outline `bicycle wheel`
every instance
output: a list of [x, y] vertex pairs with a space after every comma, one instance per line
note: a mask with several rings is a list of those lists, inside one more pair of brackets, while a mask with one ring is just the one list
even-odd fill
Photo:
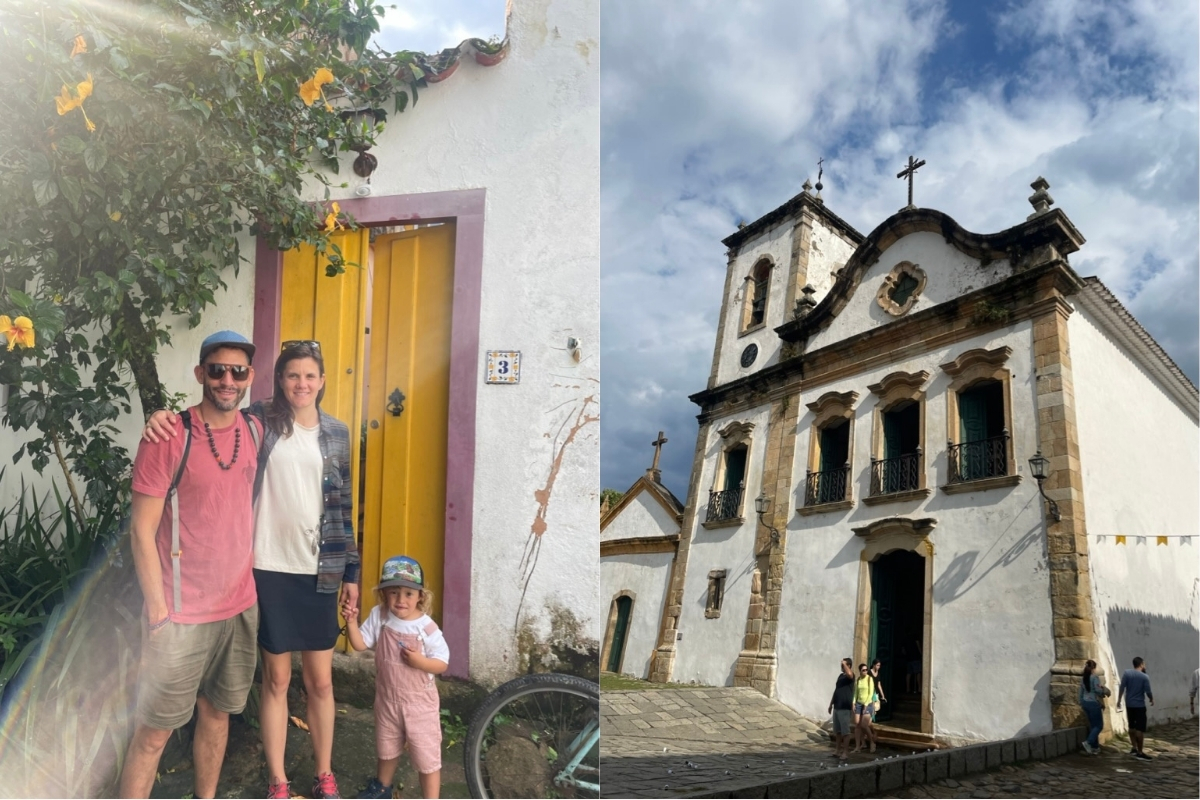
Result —
[[573, 675], [541, 674], [522, 677], [504, 684], [486, 698], [470, 722], [464, 749], [464, 765], [469, 789], [473, 798], [582, 798], [599, 796], [599, 686]]

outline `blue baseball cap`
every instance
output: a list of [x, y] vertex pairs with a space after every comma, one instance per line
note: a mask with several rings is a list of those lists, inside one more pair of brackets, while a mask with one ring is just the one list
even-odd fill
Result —
[[239, 333], [229, 330], [223, 330], [212, 334], [203, 341], [200, 350], [199, 363], [203, 364], [207, 356], [215, 350], [226, 347], [240, 349], [244, 351], [251, 363], [255, 352], [255, 345]]

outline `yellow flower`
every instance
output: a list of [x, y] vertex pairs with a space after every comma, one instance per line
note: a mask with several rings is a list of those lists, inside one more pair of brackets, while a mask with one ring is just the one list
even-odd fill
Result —
[[[311, 106], [319, 97], [324, 100], [323, 91], [321, 87], [326, 84], [333, 82], [334, 78], [332, 72], [326, 68], [320, 68], [316, 70], [313, 78], [307, 81], [302, 84], [299, 91], [301, 98], [307, 106]], [[326, 105], [328, 109], [327, 101]]]
[[110, 214], [110, 219], [115, 222], [119, 222], [122, 217], [122, 213], [119, 211], [115, 211]]
[[87, 79], [77, 84], [73, 92], [67, 85], [63, 85], [60, 95], [55, 98], [58, 115], [65, 115], [76, 108], [80, 109], [84, 117], [86, 126], [89, 131], [95, 131], [95, 126], [87, 116], [82, 106], [84, 100], [92, 94], [93, 88], [93, 81], [92, 76], [89, 72]]
[[333, 202], [331, 212], [325, 217], [325, 227], [324, 232], [328, 233], [345, 227], [338, 220], [340, 213], [340, 206], [337, 202]]
[[0, 331], [8, 340], [7, 349], [11, 352], [18, 343], [23, 347], [30, 348], [35, 346], [35, 336], [33, 324], [28, 317], [20, 316], [13, 321], [6, 315], [0, 315]]
[[88, 52], [87, 44], [85, 38], [81, 35], [77, 35], [74, 40], [73, 45], [74, 45], [70, 55], [72, 58], [77, 55]]

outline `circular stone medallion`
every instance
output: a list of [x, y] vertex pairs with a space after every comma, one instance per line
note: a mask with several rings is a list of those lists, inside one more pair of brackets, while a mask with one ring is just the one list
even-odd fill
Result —
[[751, 366], [757, 358], [758, 352], [758, 345], [751, 343], [743, 351], [740, 358], [740, 363], [743, 368], [747, 368]]

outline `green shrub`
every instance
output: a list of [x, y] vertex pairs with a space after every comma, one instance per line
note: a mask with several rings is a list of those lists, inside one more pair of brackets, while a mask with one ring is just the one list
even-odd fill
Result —
[[119, 522], [112, 511], [89, 519], [82, 528], [55, 485], [52, 506], [50, 492], [40, 496], [22, 483], [20, 495], [13, 505], [0, 512], [0, 644], [3, 660], [0, 664], [0, 688], [10, 680], [35, 648], [49, 616], [67, 595], [73, 583], [86, 570], [98, 536], [112, 534]]

